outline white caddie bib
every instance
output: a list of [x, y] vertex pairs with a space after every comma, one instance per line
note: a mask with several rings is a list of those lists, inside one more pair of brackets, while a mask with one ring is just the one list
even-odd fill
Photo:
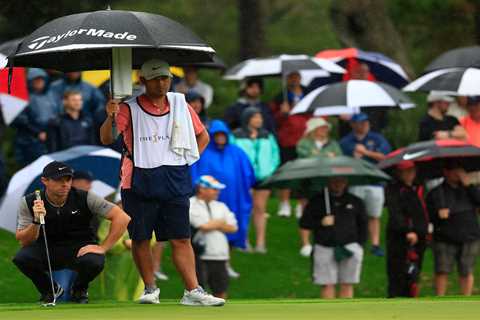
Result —
[[139, 104], [137, 98], [126, 102], [130, 108], [133, 139], [133, 161], [135, 167], [147, 169], [156, 168], [162, 166], [178, 166], [188, 164], [184, 157], [172, 151], [170, 146], [172, 129], [169, 119], [172, 116], [171, 111], [163, 115], [154, 115], [144, 110]]

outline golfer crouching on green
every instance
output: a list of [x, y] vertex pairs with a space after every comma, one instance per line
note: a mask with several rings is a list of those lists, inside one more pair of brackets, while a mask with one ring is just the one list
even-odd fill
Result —
[[[35, 193], [28, 194], [23, 198], [18, 212], [16, 237], [20, 242], [22, 247], [17, 253], [13, 261], [23, 274], [30, 278], [41, 295], [41, 301], [46, 304], [55, 302], [56, 298], [60, 297], [67, 288], [63, 288], [53, 281], [51, 271], [68, 268], [77, 272], [77, 277], [71, 288], [72, 301], [79, 303], [88, 303], [88, 285], [103, 270], [105, 259], [105, 253], [113, 246], [126, 230], [130, 217], [119, 207], [90, 192], [81, 191], [72, 187], [73, 169], [61, 162], [53, 161], [43, 169], [41, 180], [45, 188], [39, 193], [40, 201]], [[91, 220], [95, 215], [111, 220], [111, 226], [108, 235], [103, 243], [97, 244], [95, 234], [91, 226]]]

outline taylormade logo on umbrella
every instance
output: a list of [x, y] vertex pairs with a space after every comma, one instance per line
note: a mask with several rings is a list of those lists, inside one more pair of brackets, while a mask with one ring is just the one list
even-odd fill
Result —
[[52, 43], [56, 43], [63, 39], [83, 34], [84, 35], [95, 37], [100, 37], [113, 39], [135, 41], [138, 35], [133, 34], [129, 34], [129, 32], [117, 33], [112, 32], [101, 29], [93, 29], [95, 28], [85, 29], [78, 29], [70, 30], [63, 34], [54, 36], [46, 36], [40, 37], [32, 41], [28, 46], [31, 50], [37, 50], [41, 48], [46, 44]]

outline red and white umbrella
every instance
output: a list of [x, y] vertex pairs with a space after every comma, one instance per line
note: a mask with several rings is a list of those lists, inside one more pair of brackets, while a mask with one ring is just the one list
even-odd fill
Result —
[[0, 45], [0, 109], [2, 112], [4, 121], [8, 125], [21, 113], [28, 103], [28, 94], [26, 76], [26, 70], [23, 68], [13, 68], [11, 86], [11, 90], [8, 94], [8, 75], [9, 71], [7, 67], [7, 57], [17, 46], [21, 39], [17, 39], [4, 43]]

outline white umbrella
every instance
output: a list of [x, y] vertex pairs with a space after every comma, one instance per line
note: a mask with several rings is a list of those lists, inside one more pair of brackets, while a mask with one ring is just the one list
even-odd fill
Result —
[[17, 213], [22, 197], [26, 194], [40, 187], [40, 176], [44, 167], [49, 163], [55, 160], [64, 162], [70, 165], [75, 170], [91, 171], [96, 180], [93, 183], [92, 191], [100, 196], [104, 197], [114, 192], [119, 183], [118, 178], [118, 173], [121, 155], [112, 149], [95, 146], [79, 146], [62, 151], [42, 156], [32, 163], [16, 173], [12, 178], [0, 205], [0, 227], [15, 233]]
[[287, 73], [292, 71], [315, 70], [323, 70], [324, 72], [335, 73], [345, 73], [344, 69], [333, 62], [326, 59], [311, 57], [307, 55], [279, 55], [266, 58], [255, 58], [246, 60], [230, 68], [225, 72], [224, 79], [229, 80], [242, 80], [246, 78], [253, 77], [278, 76], [286, 75]]
[[328, 85], [315, 89], [298, 102], [292, 110], [291, 114], [311, 112], [318, 116], [349, 114], [358, 112], [360, 108], [377, 107], [398, 107], [401, 109], [407, 109], [415, 106], [411, 100], [403, 93], [399, 90], [385, 83], [362, 80], [350, 80], [348, 81]]
[[422, 91], [426, 92], [433, 91], [446, 91], [453, 92], [459, 95], [469, 96], [470, 95], [480, 95], [480, 69], [476, 68], [450, 68], [446, 69], [442, 69], [426, 73], [403, 88], [403, 91], [409, 92], [418, 91]]

